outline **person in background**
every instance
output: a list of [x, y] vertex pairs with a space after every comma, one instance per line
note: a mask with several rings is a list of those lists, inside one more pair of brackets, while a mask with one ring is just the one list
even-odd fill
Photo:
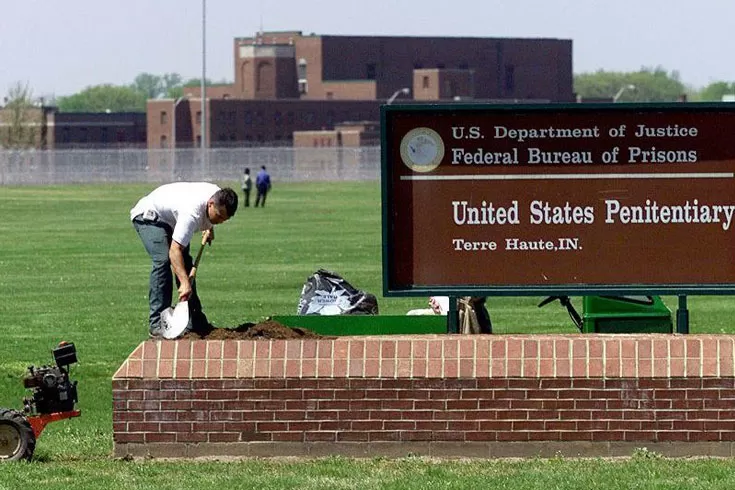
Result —
[[241, 186], [244, 196], [244, 207], [249, 207], [250, 194], [252, 187], [252, 180], [250, 174], [250, 169], [245, 167], [244, 172], [242, 177], [242, 181]]
[[266, 197], [271, 188], [271, 182], [270, 177], [266, 170], [266, 166], [262, 166], [256, 177], [256, 188], [257, 194], [256, 196], [255, 207], [259, 207], [259, 203], [263, 208], [265, 205]]
[[130, 212], [130, 219], [152, 261], [149, 285], [149, 335], [153, 338], [160, 338], [162, 334], [161, 313], [171, 305], [173, 289], [172, 268], [178, 287], [178, 301], [188, 301], [193, 332], [208, 329], [209, 324], [203, 312], [195, 287], [189, 276], [193, 263], [190, 253], [190, 242], [195, 232], [203, 231], [209, 244], [214, 240], [214, 225], [225, 222], [235, 214], [238, 206], [238, 196], [232, 188], [221, 188], [214, 184], [205, 182], [177, 182], [160, 186], [139, 200]]

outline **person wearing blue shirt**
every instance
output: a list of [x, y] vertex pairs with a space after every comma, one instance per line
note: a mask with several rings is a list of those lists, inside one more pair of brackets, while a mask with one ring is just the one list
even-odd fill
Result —
[[256, 177], [256, 187], [257, 193], [255, 203], [255, 207], [259, 206], [264, 207], [265, 205], [266, 197], [271, 188], [271, 182], [270, 177], [266, 170], [265, 166], [262, 166]]

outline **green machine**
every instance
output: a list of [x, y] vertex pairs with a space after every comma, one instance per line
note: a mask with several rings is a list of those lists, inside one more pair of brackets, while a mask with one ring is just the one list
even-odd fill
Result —
[[[557, 300], [566, 308], [575, 326], [583, 333], [673, 333], [672, 311], [665, 305], [659, 296], [629, 295], [631, 296], [583, 296], [583, 315], [578, 313], [569, 296], [549, 296], [537, 306], [542, 307]], [[290, 327], [301, 327], [322, 335], [340, 336], [346, 335], [440, 334], [455, 331], [448, 325], [447, 316], [441, 315], [413, 316], [389, 315], [336, 315], [332, 316], [312, 315], [281, 315], [272, 319]]]
[[301, 327], [321, 335], [333, 336], [358, 335], [396, 335], [419, 334], [447, 334], [447, 317], [443, 315], [423, 315], [417, 316], [395, 315], [278, 315], [271, 319], [289, 327]]
[[580, 316], [568, 296], [549, 296], [537, 306], [542, 307], [557, 300], [566, 308], [573, 322], [582, 333], [673, 333], [673, 325], [671, 311], [658, 296], [632, 295], [628, 296], [583, 296], [583, 314]]

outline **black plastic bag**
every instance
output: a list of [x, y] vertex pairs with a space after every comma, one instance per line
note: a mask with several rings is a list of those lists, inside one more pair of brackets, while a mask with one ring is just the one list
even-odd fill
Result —
[[363, 314], [378, 315], [377, 299], [374, 295], [355, 288], [339, 275], [321, 268], [310, 276], [303, 286], [297, 310], [297, 315], [340, 315]]

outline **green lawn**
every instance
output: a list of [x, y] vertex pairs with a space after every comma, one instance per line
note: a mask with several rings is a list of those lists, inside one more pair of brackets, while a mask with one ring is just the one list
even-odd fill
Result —
[[[80, 361], [71, 374], [78, 380], [82, 417], [50, 425], [39, 440], [33, 464], [5, 464], [0, 471], [0, 490], [24, 488], [286, 488], [469, 488], [493, 486], [517, 488], [733, 488], [731, 461], [676, 461], [642, 457], [623, 462], [557, 460], [513, 462], [434, 462], [415, 459], [354, 461], [340, 458], [314, 461], [180, 462], [127, 462], [112, 459], [111, 376], [136, 345], [147, 337], [147, 284], [149, 260], [130, 223], [127, 212], [152, 185], [99, 185], [51, 187], [0, 187], [0, 330], [0, 406], [19, 409], [25, 392], [20, 381], [28, 365], [51, 363], [51, 350], [61, 339], [75, 342]], [[356, 287], [377, 294], [381, 313], [400, 315], [413, 308], [425, 307], [425, 298], [382, 298], [380, 189], [377, 183], [279, 184], [264, 209], [240, 209], [232, 221], [218, 227], [214, 245], [205, 251], [196, 282], [209, 320], [219, 326], [233, 326], [278, 314], [295, 314], [301, 288], [308, 275], [322, 267], [338, 272]], [[576, 332], [565, 311], [557, 303], [538, 309], [539, 297], [489, 298], [488, 305], [496, 333]], [[735, 302], [729, 297], [690, 297], [691, 333], [732, 333]], [[665, 298], [668, 306], [676, 309], [675, 298]]]

